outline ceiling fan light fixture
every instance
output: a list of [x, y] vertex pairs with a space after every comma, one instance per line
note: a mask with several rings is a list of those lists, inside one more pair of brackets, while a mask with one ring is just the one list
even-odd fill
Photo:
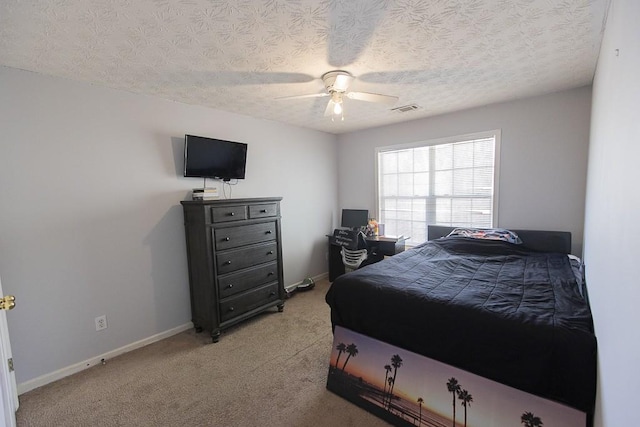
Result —
[[333, 122], [339, 117], [340, 121], [344, 121], [344, 110], [343, 101], [345, 97], [359, 101], [363, 101], [377, 103], [381, 103], [389, 105], [393, 105], [397, 102], [399, 97], [366, 92], [357, 92], [349, 91], [349, 87], [351, 83], [355, 78], [351, 73], [343, 70], [334, 70], [324, 73], [321, 77], [325, 87], [326, 92], [283, 97], [277, 99], [309, 98], [324, 97], [330, 97], [324, 112], [324, 117], [330, 117]]
[[334, 115], [341, 115], [343, 111], [342, 100], [337, 101], [339, 102], [334, 102], [334, 104], [333, 111]]
[[331, 102], [333, 103], [332, 114], [333, 112], [332, 122], [336, 117], [340, 117], [342, 121], [343, 119], [344, 121], [343, 110], [343, 100], [342, 93], [340, 92], [332, 92], [331, 97]]
[[341, 102], [337, 103], [334, 103], [333, 108], [333, 113], [331, 118], [332, 122], [339, 118], [341, 120], [339, 121], [344, 121], [343, 107]]

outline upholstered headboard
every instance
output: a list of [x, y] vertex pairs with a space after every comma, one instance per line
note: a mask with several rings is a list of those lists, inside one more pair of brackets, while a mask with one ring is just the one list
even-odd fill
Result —
[[[571, 233], [562, 231], [526, 230], [510, 229], [519, 236], [523, 243], [527, 248], [539, 251], [563, 253], [571, 254]], [[428, 240], [432, 240], [446, 236], [456, 227], [428, 225]]]

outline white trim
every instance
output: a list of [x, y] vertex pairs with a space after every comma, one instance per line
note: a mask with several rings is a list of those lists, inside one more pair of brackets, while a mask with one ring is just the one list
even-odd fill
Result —
[[378, 147], [375, 148], [376, 156], [377, 159], [377, 153], [383, 151], [393, 151], [412, 148], [460, 142], [469, 141], [478, 139], [489, 138], [500, 135], [501, 131], [500, 129], [494, 129], [496, 130], [483, 131], [472, 133], [446, 137], [422, 141], [418, 141], [407, 143]]
[[103, 360], [107, 360], [153, 343], [185, 331], [194, 327], [192, 323], [190, 322], [179, 326], [138, 341], [78, 363], [41, 376], [17, 385], [19, 395], [53, 382], [73, 374], [80, 372], [93, 366], [101, 364]]
[[[0, 364], [3, 364], [0, 368], [0, 425], [7, 427], [16, 427], [16, 418], [15, 414], [19, 406], [19, 402], [15, 376], [15, 372], [9, 366], [9, 359], [12, 359], [12, 353], [8, 328], [6, 310], [0, 310]], [[4, 296], [0, 279], [0, 297]]]
[[418, 141], [407, 143], [378, 147], [374, 149], [374, 169], [375, 179], [374, 198], [376, 217], [380, 219], [379, 192], [380, 182], [378, 161], [379, 153], [387, 151], [393, 151], [405, 149], [466, 141], [493, 137], [495, 141], [494, 150], [494, 187], [492, 221], [494, 227], [497, 227], [499, 223], [498, 219], [499, 205], [499, 181], [500, 161], [501, 129], [493, 129], [495, 130], [483, 131], [422, 141]]
[[494, 148], [494, 154], [495, 158], [494, 163], [494, 183], [493, 206], [493, 226], [498, 228], [499, 224], [499, 197], [500, 191], [499, 187], [500, 161], [501, 153], [500, 155], [501, 139], [501, 129], [496, 129], [498, 130], [493, 130], [495, 143]]

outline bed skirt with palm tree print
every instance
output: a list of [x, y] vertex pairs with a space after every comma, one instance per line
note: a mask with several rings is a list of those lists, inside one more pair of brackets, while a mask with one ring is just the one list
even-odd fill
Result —
[[574, 427], [585, 427], [587, 422], [586, 414], [570, 407], [518, 390], [454, 367], [402, 349], [336, 325], [327, 383], [328, 389], [377, 416], [397, 426], [508, 427], [518, 426], [531, 427], [553, 426]]

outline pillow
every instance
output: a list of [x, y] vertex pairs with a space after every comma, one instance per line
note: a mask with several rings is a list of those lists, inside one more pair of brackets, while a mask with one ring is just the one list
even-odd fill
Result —
[[516, 233], [509, 230], [497, 228], [488, 229], [472, 228], [456, 228], [446, 237], [455, 236], [461, 236], [480, 239], [496, 240], [500, 240], [514, 244], [520, 244], [523, 242]]

